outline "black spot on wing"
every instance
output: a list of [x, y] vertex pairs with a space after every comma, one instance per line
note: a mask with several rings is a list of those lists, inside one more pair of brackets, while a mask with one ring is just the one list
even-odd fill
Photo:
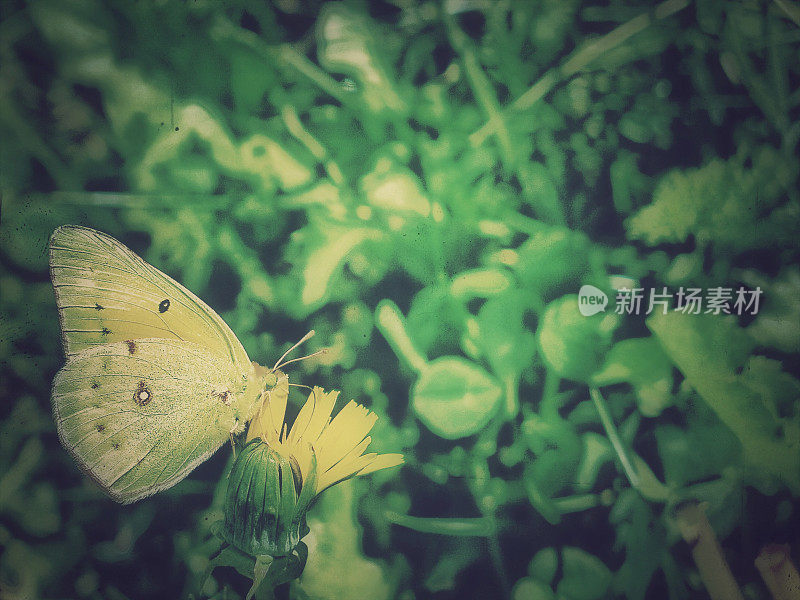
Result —
[[105, 336], [110, 334], [111, 332], [111, 330], [106, 327], [103, 327], [101, 331], [101, 334]]
[[136, 350], [136, 343], [132, 340], [127, 340], [126, 342], [128, 349], [130, 355], [134, 354]]
[[217, 398], [227, 406], [230, 406], [232, 401], [232, 393], [228, 390], [220, 392], [212, 392], [212, 396]]
[[170, 300], [168, 299], [163, 299], [159, 304], [158, 309], [160, 313], [164, 313], [169, 309], [170, 305]]
[[97, 389], [99, 388], [99, 384], [96, 382], [92, 382], [91, 387], [93, 389]]
[[96, 430], [101, 433], [105, 430], [105, 426], [102, 424], [97, 424], [96, 426]]
[[134, 393], [133, 398], [135, 403], [139, 406], [145, 406], [150, 402], [152, 398], [152, 394], [148, 388], [145, 381], [141, 380], [139, 383], [137, 389]]
[[98, 303], [95, 303], [95, 310], [99, 311], [104, 309], [104, 307]]

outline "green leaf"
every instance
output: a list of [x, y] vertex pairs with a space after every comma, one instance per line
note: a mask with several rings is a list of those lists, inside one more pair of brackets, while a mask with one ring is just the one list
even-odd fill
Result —
[[442, 553], [441, 557], [431, 569], [429, 574], [425, 579], [424, 585], [429, 592], [434, 593], [453, 589], [456, 584], [457, 578], [463, 570], [481, 558], [480, 549], [474, 544], [465, 544], [460, 540], [452, 540], [450, 544], [445, 544], [446, 550]]
[[523, 370], [531, 365], [536, 351], [536, 340], [534, 335], [525, 328], [523, 319], [527, 307], [522, 294], [518, 292], [509, 292], [488, 300], [483, 305], [478, 314], [479, 335], [478, 342], [481, 352], [491, 366], [493, 372], [503, 381], [509, 378], [517, 378]]
[[404, 213], [415, 213], [423, 217], [429, 217], [431, 210], [431, 203], [424, 194], [420, 180], [410, 170], [379, 160], [374, 170], [363, 177], [361, 184], [362, 191], [372, 206], [400, 216]]
[[390, 345], [398, 357], [405, 359], [412, 368], [419, 372], [424, 371], [427, 367], [426, 357], [418, 350], [408, 332], [402, 313], [395, 303], [385, 298], [379, 302], [375, 312], [375, 325]]
[[248, 112], [257, 110], [263, 100], [263, 96], [276, 86], [276, 76], [272, 66], [260, 56], [249, 50], [234, 48], [230, 56], [231, 68], [230, 74], [231, 82], [231, 89], [238, 108]]
[[617, 543], [624, 548], [625, 560], [623, 564], [614, 576], [614, 590], [624, 592], [624, 597], [630, 600], [644, 600], [651, 580], [662, 561], [665, 551], [666, 533], [662, 524], [654, 518], [653, 514], [646, 501], [633, 489], [627, 489], [621, 493], [611, 512], [609, 519], [616, 529]]
[[293, 250], [299, 255], [296, 263], [299, 277], [303, 284], [300, 296], [300, 301], [306, 313], [322, 305], [334, 295], [334, 288], [341, 278], [341, 270], [348, 259], [360, 245], [368, 241], [379, 241], [385, 236], [380, 230], [368, 227], [350, 227], [327, 222], [315, 222], [298, 231], [292, 241], [296, 246]]
[[422, 352], [426, 352], [435, 346], [454, 347], [458, 344], [459, 334], [464, 326], [464, 321], [469, 314], [463, 304], [452, 297], [447, 285], [435, 284], [424, 288], [415, 295], [407, 316], [407, 326], [408, 334]]
[[213, 561], [213, 567], [233, 567], [239, 573], [249, 579], [253, 579], [256, 558], [241, 551], [232, 546], [226, 546]]
[[523, 423], [521, 430], [531, 451], [537, 455], [535, 459], [527, 464], [523, 476], [524, 485], [530, 502], [548, 522], [554, 524], [559, 522], [561, 517], [559, 509], [552, 500], [554, 496], [574, 482], [582, 450], [581, 441], [571, 423], [557, 416], [547, 419], [532, 413]]
[[625, 150], [620, 150], [615, 161], [611, 165], [609, 169], [613, 194], [613, 202], [617, 211], [624, 214], [629, 213], [633, 207], [634, 198], [647, 188], [647, 179], [639, 170], [637, 164], [637, 156]]
[[583, 234], [559, 227], [543, 227], [517, 249], [517, 259], [512, 266], [516, 272], [523, 286], [530, 289], [547, 301], [556, 293], [578, 288], [582, 278], [591, 272], [590, 259], [592, 248], [588, 238]]
[[575, 600], [597, 600], [605, 596], [611, 583], [612, 576], [607, 566], [595, 556], [575, 547], [565, 546], [562, 550], [562, 556], [563, 576], [558, 585], [556, 590], [559, 595]]
[[405, 112], [406, 108], [405, 104], [392, 86], [397, 76], [390, 71], [380, 51], [384, 49], [385, 40], [381, 32], [379, 24], [372, 21], [365, 13], [356, 10], [343, 3], [327, 4], [320, 13], [316, 26], [318, 59], [326, 69], [350, 75], [358, 80], [363, 101], [370, 110], [377, 112], [385, 110], [395, 112]]
[[612, 333], [618, 321], [618, 315], [599, 313], [588, 317], [581, 314], [578, 307], [578, 295], [568, 294], [550, 303], [543, 314], [538, 331], [538, 339], [540, 351], [547, 365], [562, 377], [584, 382], [588, 382], [599, 367], [610, 345]]
[[530, 576], [539, 581], [550, 585], [554, 578], [558, 569], [558, 556], [556, 550], [551, 547], [547, 547], [538, 551], [531, 560], [528, 566], [528, 572]]
[[800, 444], [793, 440], [779, 435], [782, 423], [764, 397], [761, 388], [765, 381], [757, 372], [764, 373], [764, 367], [756, 367], [756, 375], [745, 372], [738, 376], [735, 369], [742, 368], [747, 349], [753, 345], [732, 319], [709, 315], [690, 315], [675, 313], [662, 314], [656, 313], [646, 322], [677, 367], [724, 424], [737, 436], [743, 448], [745, 461], [753, 468], [753, 473], [760, 476], [767, 475], [780, 479], [795, 492], [800, 491]]
[[518, 167], [517, 173], [523, 188], [525, 200], [531, 205], [538, 218], [545, 222], [556, 225], [564, 225], [563, 207], [558, 195], [558, 191], [545, 165], [537, 162], [523, 161]]
[[498, 407], [502, 392], [501, 388], [495, 379], [479, 366], [463, 358], [450, 356], [437, 359], [431, 362], [422, 372], [412, 391], [412, 407], [419, 419], [438, 436], [448, 439], [457, 439], [471, 435], [482, 429], [488, 422]]
[[747, 330], [760, 345], [773, 347], [787, 353], [800, 353], [800, 270], [795, 264], [784, 268], [777, 278], [769, 278], [755, 271], [745, 271], [742, 276], [743, 280], [752, 288], [760, 287], [763, 291], [764, 306], [758, 313], [757, 317]]
[[753, 164], [749, 169], [744, 166], [744, 156], [738, 155], [727, 161], [716, 159], [699, 168], [671, 172], [660, 180], [653, 195], [653, 202], [632, 215], [626, 223], [630, 237], [643, 240], [650, 245], [684, 242], [692, 233], [701, 245], [712, 242], [736, 253], [752, 248], [772, 247], [776, 245], [792, 243], [795, 238], [794, 224], [797, 210], [791, 204], [774, 208], [796, 180], [798, 171], [797, 161], [766, 145], [754, 152], [750, 158]]
[[256, 557], [252, 579], [252, 585], [246, 596], [245, 600], [251, 600], [262, 583], [267, 576], [275, 559], [269, 555], [261, 555]]
[[291, 597], [306, 598], [310, 600], [338, 600], [348, 598], [368, 598], [372, 600], [388, 600], [395, 597], [395, 578], [385, 561], [367, 558], [362, 549], [362, 529], [357, 518], [357, 507], [360, 495], [355, 479], [329, 488], [321, 495], [315, 508], [309, 516], [308, 559], [302, 575], [292, 583]]
[[[588, 490], [593, 488], [602, 466], [609, 461], [613, 460], [614, 454], [612, 447], [607, 437], [598, 434], [593, 432], [587, 432], [582, 437], [583, 453], [577, 470], [575, 483], [577, 488], [581, 490]], [[593, 411], [595, 407], [590, 406]]]
[[661, 411], [672, 403], [672, 390], [673, 380], [671, 363], [659, 344], [653, 337], [622, 340], [615, 344], [608, 353], [605, 364], [592, 378], [593, 385], [600, 386], [623, 382], [630, 383], [634, 388], [640, 412], [647, 417], [657, 417]]
[[524, 577], [517, 581], [513, 588], [511, 596], [512, 600], [556, 600], [556, 597], [550, 587], [529, 577]]
[[510, 276], [503, 270], [492, 268], [484, 268], [464, 271], [453, 278], [450, 288], [450, 293], [456, 298], [462, 300], [469, 300], [473, 298], [485, 298], [500, 295], [510, 288], [513, 283]]
[[737, 439], [728, 428], [718, 422], [706, 423], [693, 420], [686, 429], [670, 425], [660, 425], [656, 430], [655, 434], [666, 482], [671, 486], [679, 488], [695, 481], [703, 480], [722, 472], [726, 467], [739, 458], [739, 447]]

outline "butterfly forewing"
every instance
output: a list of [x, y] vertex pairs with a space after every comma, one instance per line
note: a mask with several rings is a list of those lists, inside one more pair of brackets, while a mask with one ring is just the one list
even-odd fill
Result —
[[53, 410], [60, 438], [84, 469], [116, 500], [127, 503], [169, 487], [181, 480], [198, 464], [211, 455], [246, 418], [247, 404], [252, 404], [238, 375], [223, 358], [194, 343], [159, 339], [140, 339], [132, 345], [122, 342], [94, 346], [68, 357], [66, 364], [56, 376], [53, 386]]
[[244, 348], [224, 321], [200, 299], [180, 284], [148, 263], [112, 237], [91, 229], [75, 226], [63, 226], [56, 230], [50, 239], [50, 266], [61, 322], [65, 352], [69, 355], [97, 345], [146, 338], [159, 338], [194, 342], [229, 360], [242, 375], [249, 371], [250, 363]]

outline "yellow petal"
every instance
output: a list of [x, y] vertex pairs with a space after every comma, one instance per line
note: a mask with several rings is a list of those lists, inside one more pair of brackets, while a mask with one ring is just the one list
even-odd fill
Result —
[[328, 422], [339, 392], [335, 391], [325, 393], [322, 388], [315, 386], [297, 417], [287, 438], [287, 443], [291, 448], [298, 444], [301, 440], [305, 443], [314, 443]]
[[314, 444], [321, 469], [326, 470], [340, 460], [367, 436], [377, 419], [377, 415], [351, 400], [336, 416], [320, 435], [318, 441]]
[[324, 471], [318, 471], [319, 475], [317, 485], [318, 493], [331, 485], [349, 477], [353, 475], [367, 463], [362, 463], [362, 455], [372, 439], [368, 436], [352, 449], [337, 462]]
[[312, 461], [312, 448], [310, 444], [305, 444], [301, 443], [293, 447], [291, 452], [297, 461], [303, 482], [307, 481]]
[[376, 455], [372, 461], [362, 469], [358, 471], [357, 475], [364, 475], [386, 468], [397, 466], [404, 463], [404, 458], [402, 454], [394, 453]]

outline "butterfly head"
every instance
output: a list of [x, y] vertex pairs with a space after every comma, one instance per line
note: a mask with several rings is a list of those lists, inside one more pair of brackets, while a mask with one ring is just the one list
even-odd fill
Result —
[[283, 371], [279, 370], [270, 370], [266, 375], [263, 382], [263, 393], [269, 392], [278, 386], [279, 382], [286, 376]]
[[270, 370], [266, 375], [264, 380], [264, 384], [267, 390], [274, 388], [277, 383], [279, 378], [282, 373], [276, 370]]

